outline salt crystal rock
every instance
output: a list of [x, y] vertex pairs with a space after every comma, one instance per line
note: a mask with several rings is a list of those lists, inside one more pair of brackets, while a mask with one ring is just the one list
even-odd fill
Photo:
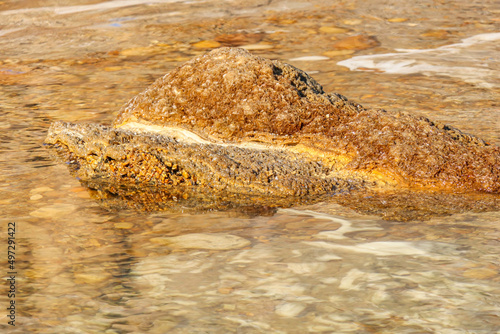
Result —
[[[121, 108], [111, 128], [99, 125], [54, 122], [45, 142], [58, 148], [80, 180], [104, 181], [110, 184], [199, 187], [214, 192], [225, 190], [235, 193], [256, 194], [283, 198], [294, 196], [317, 196], [366, 187], [377, 189], [416, 189], [500, 192], [500, 148], [444, 124], [408, 114], [366, 109], [339, 94], [327, 92], [308, 74], [288, 64], [259, 57], [237, 48], [219, 48], [187, 62], [159, 79]], [[336, 42], [335, 47], [341, 49], [362, 49], [377, 45], [376, 39], [365, 36], [355, 36]]]
[[360, 35], [353, 36], [347, 37], [334, 43], [333, 47], [340, 50], [362, 50], [375, 47], [380, 44], [376, 38], [372, 36]]
[[306, 56], [302, 57], [294, 58], [290, 59], [290, 61], [315, 61], [328, 60], [329, 58], [325, 56]]
[[63, 203], [59, 204], [55, 204], [39, 208], [29, 213], [31, 216], [41, 218], [56, 218], [69, 215], [76, 211], [77, 206], [72, 204], [66, 204]]
[[478, 279], [490, 279], [494, 277], [499, 277], [500, 275], [500, 271], [498, 270], [491, 269], [487, 268], [473, 268], [465, 271], [463, 274], [464, 277]]
[[53, 191], [53, 189], [49, 187], [43, 186], [44, 187], [35, 188], [30, 190], [30, 193], [33, 194], [40, 194], [38, 193]]
[[277, 314], [283, 317], [295, 317], [301, 313], [305, 308], [305, 305], [301, 304], [302, 303], [290, 302], [286, 302], [288, 303], [283, 303], [277, 306], [275, 310], [276, 314]]
[[333, 26], [323, 26], [319, 28], [319, 31], [323, 33], [336, 34], [340, 34], [345, 33], [349, 31], [349, 29], [342, 28]]
[[43, 195], [39, 194], [36, 194], [32, 196], [31, 195], [30, 200], [31, 200], [35, 201], [40, 199], [43, 198]]

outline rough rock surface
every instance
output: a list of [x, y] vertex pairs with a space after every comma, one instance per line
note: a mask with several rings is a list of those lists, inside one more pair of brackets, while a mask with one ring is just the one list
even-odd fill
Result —
[[[73, 171], [83, 180], [102, 179], [108, 184], [182, 186], [192, 186], [207, 187], [216, 191], [226, 190], [251, 194], [264, 194], [277, 197], [317, 195], [349, 189], [360, 182], [355, 180], [349, 181], [329, 176], [330, 170], [320, 162], [304, 158], [302, 154], [282, 149], [259, 150], [235, 146], [224, 146], [215, 144], [187, 143], [160, 134], [138, 133], [126, 130], [119, 130], [92, 124], [78, 125], [56, 121], [52, 126], [47, 142], [56, 144], [65, 143], [60, 149], [61, 155], [66, 155], [65, 160], [72, 162]], [[72, 143], [77, 137], [77, 144]]]
[[241, 49], [221, 48], [191, 60], [158, 80], [122, 108], [111, 128], [95, 125], [73, 125], [59, 122], [51, 126], [46, 143], [58, 146], [75, 165], [74, 172], [83, 179], [107, 179], [109, 183], [126, 184], [177, 185], [181, 183], [237, 192], [263, 194], [281, 197], [315, 195], [363, 187], [474, 191], [500, 193], [500, 148], [486, 143], [478, 138], [425, 118], [382, 110], [367, 110], [338, 94], [326, 94], [320, 85], [306, 73], [290, 65], [257, 57]]

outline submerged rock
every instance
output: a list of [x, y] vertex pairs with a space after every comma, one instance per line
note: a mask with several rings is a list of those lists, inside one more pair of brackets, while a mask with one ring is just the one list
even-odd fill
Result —
[[318, 196], [363, 188], [382, 190], [403, 189], [500, 193], [500, 148], [453, 128], [422, 117], [382, 110], [368, 110], [338, 94], [324, 92], [322, 87], [306, 73], [290, 65], [255, 56], [242, 49], [220, 48], [193, 59], [159, 79], [122, 108], [111, 127], [94, 124], [74, 124], [56, 122], [50, 127], [46, 142], [57, 149], [71, 164], [73, 172], [82, 180], [116, 185], [184, 187], [272, 197]]

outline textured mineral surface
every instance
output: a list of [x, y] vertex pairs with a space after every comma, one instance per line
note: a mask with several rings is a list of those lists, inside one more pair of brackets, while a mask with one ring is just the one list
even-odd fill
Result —
[[496, 193], [500, 193], [500, 148], [459, 130], [424, 118], [398, 112], [366, 109], [336, 93], [325, 93], [320, 85], [306, 73], [288, 64], [255, 56], [244, 50], [235, 48], [219, 48], [189, 61], [156, 81], [122, 108], [111, 127], [93, 124], [71, 124], [57, 121], [50, 127], [46, 143], [56, 148], [70, 165], [73, 172], [83, 181], [103, 182], [109, 185], [186, 187], [253, 195], [278, 197], [317, 196], [366, 188], [385, 191], [393, 189]]

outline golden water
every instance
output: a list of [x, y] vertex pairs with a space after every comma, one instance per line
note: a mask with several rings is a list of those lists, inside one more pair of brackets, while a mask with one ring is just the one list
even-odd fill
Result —
[[[380, 107], [425, 115], [477, 135], [494, 144], [500, 144], [500, 54], [498, 39], [453, 47], [442, 48], [476, 36], [500, 33], [499, 6], [495, 1], [385, 1], [381, 3], [358, 1], [251, 1], [243, 3], [224, 1], [64, 1], [0, 1], [0, 180], [1, 233], [0, 272], [8, 279], [7, 244], [8, 222], [16, 222], [16, 327], [8, 325], [9, 285], [0, 287], [0, 330], [15, 333], [500, 333], [500, 212], [464, 213], [421, 221], [396, 222], [362, 214], [335, 204], [322, 203], [279, 210], [275, 215], [246, 215], [235, 212], [184, 213], [119, 211], [102, 208], [69, 173], [66, 166], [54, 163], [42, 145], [49, 123], [56, 120], [110, 123], [119, 107], [154, 80], [186, 60], [217, 45], [218, 35], [231, 34], [230, 44], [243, 46], [264, 57], [283, 60], [307, 71], [329, 92], [338, 92], [367, 107]], [[380, 63], [351, 70], [337, 63], [372, 54], [387, 55], [380, 59], [396, 68], [419, 64], [423, 70], [410, 73], [384, 73]], [[355, 35], [375, 36], [380, 45], [347, 42], [347, 49], [335, 48], [334, 43]], [[419, 53], [395, 49], [427, 49]]]

